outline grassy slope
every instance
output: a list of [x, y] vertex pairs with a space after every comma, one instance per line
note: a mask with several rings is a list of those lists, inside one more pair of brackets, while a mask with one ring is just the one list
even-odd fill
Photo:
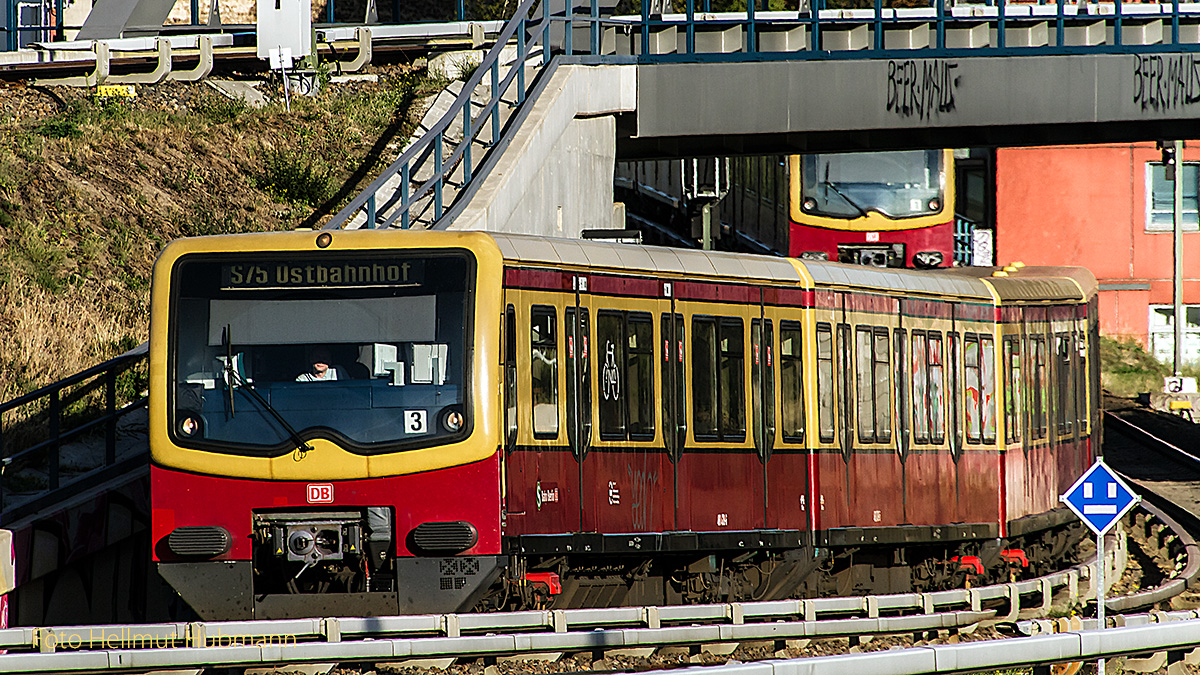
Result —
[[414, 101], [445, 83], [427, 81], [422, 72], [392, 67], [380, 73], [380, 83], [331, 86], [319, 97], [293, 99], [290, 114], [279, 100], [257, 110], [225, 98], [205, 84], [172, 83], [140, 88], [135, 100], [97, 100], [89, 90], [43, 89], [0, 83], [0, 402], [121, 353], [146, 339], [149, 271], [161, 246], [175, 237], [258, 230], [288, 229], [322, 223], [398, 154], [415, 123]]

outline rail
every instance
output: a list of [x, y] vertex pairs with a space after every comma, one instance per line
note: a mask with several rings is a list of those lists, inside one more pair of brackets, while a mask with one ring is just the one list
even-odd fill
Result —
[[[119, 461], [117, 450], [117, 424], [122, 417], [146, 406], [147, 398], [140, 394], [125, 397], [131, 400], [118, 402], [118, 376], [147, 361], [148, 345], [144, 343], [129, 352], [19, 397], [0, 404], [0, 504], [15, 497], [10, 482], [16, 470], [34, 469], [45, 474], [45, 485], [36, 490], [21, 490], [27, 497], [0, 513], [0, 525], [7, 525], [59, 498], [64, 491], [76, 492], [86, 486], [96, 484], [146, 459], [143, 453]], [[60, 450], [66, 442], [103, 431], [104, 450], [102, 464], [66, 481], [62, 480]], [[88, 419], [63, 430], [64, 409], [76, 405], [83, 405], [96, 389], [103, 390], [100, 414], [83, 415]], [[9, 436], [17, 435], [21, 427], [30, 427], [44, 428], [46, 437], [11, 453]], [[3, 425], [4, 416], [22, 408], [26, 410], [20, 422]]]

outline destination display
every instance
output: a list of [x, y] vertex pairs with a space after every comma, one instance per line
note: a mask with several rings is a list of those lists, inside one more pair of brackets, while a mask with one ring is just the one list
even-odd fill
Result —
[[295, 288], [399, 285], [408, 285], [422, 282], [424, 275], [424, 260], [408, 259], [371, 259], [365, 260], [313, 261], [302, 262], [286, 261], [271, 261], [226, 264], [221, 266], [221, 287], [226, 289]]

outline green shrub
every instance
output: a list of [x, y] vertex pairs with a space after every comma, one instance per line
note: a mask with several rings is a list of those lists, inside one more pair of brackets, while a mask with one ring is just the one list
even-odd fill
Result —
[[311, 152], [303, 148], [295, 150], [278, 145], [265, 148], [262, 157], [262, 164], [256, 176], [256, 186], [280, 202], [300, 203], [315, 206], [328, 197], [332, 189], [332, 178], [330, 168]]
[[222, 124], [235, 121], [247, 111], [248, 105], [244, 98], [232, 98], [221, 95], [209, 95], [196, 105], [196, 112], [213, 123]]

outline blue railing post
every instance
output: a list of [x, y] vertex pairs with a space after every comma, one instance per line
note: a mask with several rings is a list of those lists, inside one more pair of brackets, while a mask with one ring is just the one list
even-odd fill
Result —
[[465, 21], [465, 0], [457, 0], [457, 13], [458, 21]]
[[1065, 39], [1064, 15], [1065, 5], [1065, 0], [1057, 0], [1056, 38], [1056, 42], [1055, 43], [1057, 47], [1062, 47]]
[[410, 164], [406, 162], [401, 168], [401, 229], [407, 229], [411, 228], [410, 213]]
[[949, 0], [935, 0], [937, 3], [937, 24], [936, 45], [938, 50], [945, 49], [946, 2]]
[[199, 25], [199, 0], [191, 0], [190, 7], [191, 17], [191, 21], [192, 25]]
[[469, 98], [463, 109], [463, 134], [462, 141], [465, 145], [464, 150], [464, 183], [469, 182], [472, 176], [472, 168], [471, 155], [473, 142], [471, 124], [471, 104]]
[[542, 52], [543, 56], [543, 65], [548, 64], [550, 53], [550, 0], [542, 0], [543, 20]]
[[997, 26], [997, 42], [999, 48], [1004, 49], [1006, 45], [1006, 18], [1005, 14], [1006, 10], [1006, 0], [997, 0], [998, 21]]
[[54, 491], [60, 487], [59, 472], [60, 459], [59, 452], [60, 416], [61, 412], [60, 391], [56, 389], [50, 394], [49, 413], [49, 427], [50, 443], [48, 447], [48, 474], [49, 488]]
[[105, 371], [106, 422], [105, 427], [105, 436], [106, 440], [105, 451], [105, 465], [113, 465], [116, 460], [116, 380], [115, 369], [111, 368]]
[[1172, 19], [1171, 23], [1172, 39], [1172, 44], [1179, 44], [1179, 0], [1172, 0]]
[[379, 227], [377, 220], [376, 200], [376, 196], [373, 192], [368, 199], [367, 204], [367, 228], [371, 229], [375, 229]]
[[328, 23], [334, 23], [335, 19], [335, 5], [334, 0], [328, 0], [327, 5], [327, 10], [326, 14]]
[[438, 220], [442, 217], [443, 201], [443, 163], [442, 159], [443, 147], [443, 138], [444, 132], [438, 132], [434, 138], [434, 158], [435, 162], [434, 171], [434, 221]]
[[523, 103], [525, 98], [525, 64], [527, 59], [526, 20], [522, 19], [521, 28], [517, 31], [518, 41], [518, 55], [517, 64], [518, 70], [517, 74], [518, 86], [517, 100], [519, 104]]
[[819, 15], [821, 0], [809, 0], [810, 6], [810, 20], [811, 24], [810, 37], [811, 42], [810, 49], [814, 53], [820, 50], [820, 32]]
[[566, 18], [564, 40], [564, 50], [567, 56], [573, 55], [573, 34], [574, 0], [565, 0], [565, 12]]
[[643, 57], [648, 53], [649, 41], [649, 0], [641, 0], [641, 45], [639, 53]]
[[747, 52], [752, 53], [757, 52], [756, 32], [755, 11], [756, 0], [747, 0], [747, 17], [748, 21], [747, 28]]
[[591, 11], [590, 15], [591, 25], [591, 49], [590, 53], [593, 55], [601, 55], [601, 35], [599, 17], [600, 19], [598, 0], [591, 0]]
[[695, 0], [686, 0], [686, 7], [687, 20], [686, 31], [686, 54], [695, 54]]
[[874, 47], [876, 51], [882, 50], [884, 45], [883, 39], [882, 22], [882, 0], [874, 0]]
[[65, 30], [64, 13], [63, 0], [55, 0], [56, 17], [55, 18], [55, 34], [53, 39], [61, 41], [65, 39]]
[[493, 146], [498, 145], [500, 138], [500, 121], [499, 114], [501, 94], [499, 90], [499, 60], [497, 59], [493, 64], [491, 70], [491, 86], [492, 94], [491, 99], [496, 103], [492, 109], [492, 142]]

